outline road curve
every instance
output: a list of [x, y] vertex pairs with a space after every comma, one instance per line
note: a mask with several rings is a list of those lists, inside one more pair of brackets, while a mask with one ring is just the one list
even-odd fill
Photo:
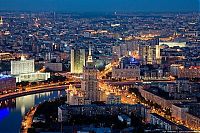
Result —
[[[0, 98], [0, 102], [5, 100], [14, 98], [28, 95], [39, 93], [53, 91], [62, 90], [66, 89], [69, 85], [60, 85], [58, 86], [51, 86], [43, 88], [29, 90], [27, 91], [23, 91], [11, 93], [5, 95], [1, 95]], [[78, 83], [76, 86], [80, 86]]]

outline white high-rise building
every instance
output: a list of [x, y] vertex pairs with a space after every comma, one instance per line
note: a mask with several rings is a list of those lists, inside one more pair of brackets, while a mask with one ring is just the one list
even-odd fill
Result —
[[20, 61], [11, 61], [11, 74], [14, 75], [25, 74], [30, 73], [34, 73], [35, 71], [34, 64], [34, 60], [26, 60], [24, 56], [22, 56]]
[[85, 95], [86, 96], [84, 96], [86, 100], [90, 100], [92, 102], [96, 101], [100, 101], [100, 91], [98, 87], [97, 70], [94, 64], [91, 54], [91, 48], [89, 48], [89, 54], [88, 59], [86, 63], [86, 65], [83, 70], [83, 78], [81, 82], [81, 90], [84, 91]]

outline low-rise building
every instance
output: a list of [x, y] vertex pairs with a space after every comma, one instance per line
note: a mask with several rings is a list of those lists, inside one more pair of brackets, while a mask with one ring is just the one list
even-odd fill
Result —
[[185, 113], [186, 116], [184, 117], [186, 117], [185, 122], [185, 124], [195, 130], [198, 130], [199, 132], [200, 128], [200, 115], [196, 115], [189, 112]]
[[45, 63], [45, 68], [47, 68], [52, 71], [59, 72], [63, 71], [62, 70], [62, 66], [63, 68], [62, 63]]
[[140, 78], [140, 70], [139, 63], [135, 58], [131, 57], [125, 57], [123, 58], [122, 58], [118, 66], [114, 66], [112, 69], [112, 77], [115, 78], [121, 78], [132, 79], [139, 80]]
[[35, 73], [29, 73], [25, 74], [15, 75], [16, 79], [16, 82], [28, 81], [29, 82], [44, 81], [49, 79], [50, 77], [50, 73], [45, 73], [37, 72]]
[[145, 109], [146, 109], [143, 105], [139, 104], [132, 105], [128, 104], [96, 104], [78, 105], [71, 105], [65, 104], [63, 105], [58, 107], [58, 120], [59, 122], [66, 121], [70, 119], [70, 116], [75, 115], [92, 116], [103, 115], [107, 116], [108, 115], [117, 115], [121, 113], [129, 114], [134, 112], [135, 114], [140, 116], [144, 119], [146, 119], [147, 118], [143, 118], [147, 116], [146, 114], [141, 114], [148, 111], [141, 111]]
[[184, 67], [181, 67], [178, 72], [178, 77], [181, 78], [191, 78], [189, 79], [196, 78], [200, 78], [200, 66], [192, 66], [188, 68]]
[[139, 90], [141, 94], [145, 99], [153, 102], [158, 104], [159, 105], [163, 107], [161, 108], [171, 109], [173, 104], [183, 102], [195, 102], [198, 100], [195, 98], [185, 98], [187, 99], [183, 98], [175, 99], [175, 98], [170, 96], [168, 92], [165, 92], [159, 88], [156, 88], [151, 87], [147, 88], [139, 88]]
[[2, 92], [16, 89], [16, 79], [13, 77], [9, 75], [4, 75], [0, 74], [0, 92]]
[[192, 102], [194, 103], [189, 102], [191, 103], [181, 103], [172, 105], [172, 117], [176, 120], [180, 121], [192, 129], [196, 130], [200, 130], [200, 103]]
[[13, 60], [14, 58], [12, 54], [10, 53], [0, 53], [0, 61], [2, 61]]
[[187, 105], [174, 104], [173, 106], [172, 104], [172, 110], [171, 108], [172, 113], [172, 117], [175, 118], [175, 119], [180, 121], [185, 120], [185, 116], [186, 118], [185, 113], [189, 111], [189, 109]]
[[172, 64], [170, 67], [170, 74], [171, 76], [175, 76], [178, 77], [178, 73], [180, 68], [183, 68], [183, 65], [179, 64]]
[[82, 91], [71, 85], [70, 85], [68, 89], [66, 90], [67, 98], [67, 103], [70, 105], [81, 105], [85, 104], [84, 93]]

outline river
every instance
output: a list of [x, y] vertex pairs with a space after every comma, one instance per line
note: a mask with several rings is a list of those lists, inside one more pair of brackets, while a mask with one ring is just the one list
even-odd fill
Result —
[[66, 95], [65, 91], [63, 90], [61, 91], [57, 91], [47, 92], [35, 94], [24, 96], [8, 100], [0, 102], [0, 133], [18, 133], [20, 132], [21, 122], [23, 118], [23, 117], [30, 109], [30, 108], [43, 102], [48, 100], [52, 100], [59, 97]]

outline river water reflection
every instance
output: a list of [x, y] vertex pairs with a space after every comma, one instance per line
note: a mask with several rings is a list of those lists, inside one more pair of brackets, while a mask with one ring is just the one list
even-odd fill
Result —
[[0, 133], [19, 133], [21, 125], [21, 122], [25, 113], [29, 111], [31, 107], [32, 107], [39, 104], [40, 103], [48, 100], [52, 100], [59, 97], [66, 95], [65, 91], [63, 90], [61, 91], [56, 91], [41, 93], [24, 96], [13, 99], [8, 100], [6, 101], [0, 102]]

